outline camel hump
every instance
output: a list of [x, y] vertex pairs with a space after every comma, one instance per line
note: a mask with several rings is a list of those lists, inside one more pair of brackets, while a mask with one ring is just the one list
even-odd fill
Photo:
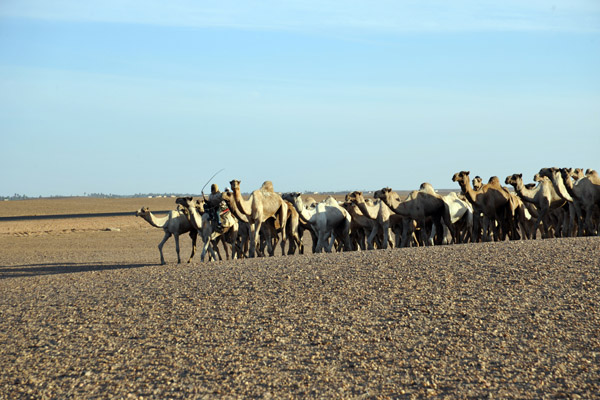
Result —
[[497, 176], [493, 176], [489, 179], [488, 183], [489, 185], [500, 186], [500, 181], [498, 177]]
[[271, 181], [266, 181], [262, 184], [261, 189], [261, 190], [269, 192], [274, 192], [273, 185]]
[[431, 184], [427, 182], [425, 182], [420, 185], [420, 189], [418, 190], [431, 194], [436, 194], [435, 190]]

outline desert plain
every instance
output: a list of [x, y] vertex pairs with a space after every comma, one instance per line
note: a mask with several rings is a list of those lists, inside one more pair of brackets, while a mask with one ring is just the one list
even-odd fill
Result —
[[[164, 233], [134, 215], [135, 210], [146, 205], [152, 210], [174, 209], [174, 198], [103, 199], [69, 198], [0, 202], [0, 399], [113, 398], [230, 398], [360, 398], [364, 399], [411, 398], [600, 398], [600, 237], [590, 237], [457, 245], [325, 254], [310, 254], [265, 258], [200, 262], [198, 255], [188, 264], [191, 242], [187, 234], [181, 237], [182, 264], [177, 264], [173, 239], [164, 246], [166, 265], [159, 265], [158, 244]], [[43, 219], [26, 217], [52, 215]]]

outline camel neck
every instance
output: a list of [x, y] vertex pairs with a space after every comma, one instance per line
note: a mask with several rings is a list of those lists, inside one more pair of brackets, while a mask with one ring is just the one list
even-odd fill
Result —
[[364, 199], [359, 200], [361, 201], [357, 201], [357, 205], [361, 212], [366, 216], [372, 219], [377, 219], [378, 216], [376, 211], [374, 214], [372, 211], [372, 209], [376, 208], [373, 206], [369, 206], [365, 203]]
[[538, 192], [540, 188], [539, 184], [535, 189], [527, 189], [524, 185], [522, 181], [517, 181], [515, 187], [515, 191], [522, 199], [527, 201], [529, 202], [533, 202], [535, 197]]
[[169, 216], [162, 217], [158, 217], [153, 214], [150, 211], [146, 216], [145, 220], [155, 227], [160, 228], [164, 228], [169, 219]]
[[239, 188], [233, 190], [234, 198], [236, 205], [237, 208], [240, 213], [243, 214], [247, 216], [251, 215], [251, 209], [248, 208], [248, 204], [247, 204], [249, 201], [244, 200], [239, 189]]

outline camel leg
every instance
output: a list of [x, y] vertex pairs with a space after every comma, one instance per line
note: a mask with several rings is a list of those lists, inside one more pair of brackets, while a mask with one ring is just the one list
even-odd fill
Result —
[[192, 251], [189, 259], [186, 263], [190, 263], [194, 256], [196, 252], [197, 236], [197, 231], [193, 230], [190, 232], [190, 236], [192, 240]]
[[383, 225], [383, 240], [382, 247], [383, 249], [387, 249], [389, 244], [390, 233], [390, 229], [389, 222], [385, 222]]
[[426, 245], [429, 246], [433, 246], [435, 243], [435, 236], [437, 232], [437, 225], [434, 221], [434, 223], [432, 223], [432, 229], [428, 239], [426, 241]]
[[259, 239], [260, 229], [262, 224], [259, 220], [253, 224], [251, 224], [250, 229], [250, 234], [249, 253], [249, 257], [252, 258], [256, 257], [256, 252]]
[[485, 217], [482, 217], [481, 212], [475, 210], [473, 218], [472, 241], [474, 243], [481, 242], [485, 241], [485, 225], [484, 221]]
[[373, 229], [371, 231], [367, 239], [367, 249], [369, 250], [373, 250], [374, 248], [373, 242], [375, 238], [378, 233], [378, 227], [376, 224]]
[[597, 235], [596, 228], [593, 222], [594, 204], [590, 204], [592, 205], [587, 206], [585, 210], [585, 219], [584, 223], [585, 227], [585, 231], [584, 234], [590, 236], [595, 236]]
[[407, 218], [404, 218], [402, 224], [403, 222], [402, 238], [401, 243], [401, 247], [409, 247], [410, 243], [409, 242], [409, 237], [412, 237], [414, 234], [413, 225], [411, 220]]
[[[539, 210], [538, 216], [534, 224], [532, 235], [532, 239], [536, 241], [537, 234], [540, 224], [544, 218], [547, 212], [547, 208], [544, 208]], [[545, 222], [544, 221], [544, 225], [545, 229], [547, 227], [547, 223]], [[544, 235], [541, 236], [544, 238]]]
[[335, 234], [334, 230], [331, 230], [331, 232], [329, 240], [326, 239], [327, 243], [327, 245], [325, 249], [326, 252], [331, 253], [332, 251], [333, 246], [335, 243]]
[[[210, 244], [210, 239], [208, 238], [205, 239], [207, 240], [204, 240], [203, 248], [201, 254], [201, 261], [204, 262], [206, 254], [209, 249]], [[211, 249], [210, 249], [213, 254], [213, 258], [214, 256], [214, 252], [211, 247]]]
[[[438, 219], [437, 215], [433, 220], [432, 223], [432, 231], [435, 229], [435, 233], [432, 233], [431, 237], [432, 241], [431, 240], [431, 245], [442, 244], [443, 240], [442, 236], [444, 232], [444, 227], [442, 223], [442, 221], [443, 217], [441, 215]], [[439, 232], [438, 237], [437, 244], [436, 241], [436, 236], [435, 234], [436, 233]]]
[[[223, 260], [222, 256], [221, 255], [220, 250], [218, 245], [220, 241], [220, 237], [216, 237], [218, 238], [214, 239], [213, 248], [216, 249], [216, 253], [218, 257], [219, 260]], [[226, 246], [223, 246], [225, 253], [225, 259], [228, 260], [229, 258], [229, 254], [228, 250]]]
[[[217, 241], [209, 240], [210, 245], [209, 246], [208, 248], [210, 252], [211, 257], [211, 261], [212, 260], [216, 261], [218, 256], [218, 260], [222, 260], [222, 258], [218, 247], [217, 246], [218, 242]], [[215, 253], [215, 249], [216, 247], [216, 251]]]
[[357, 229], [354, 236], [356, 244], [356, 250], [360, 251], [364, 251], [366, 249], [365, 238], [368, 237], [366, 228], [360, 228], [358, 229]]
[[313, 245], [313, 254], [320, 253], [323, 246], [322, 247], [321, 241], [322, 243], [321, 235], [319, 232], [316, 242], [317, 243]]
[[315, 253], [321, 253], [322, 251], [326, 249], [326, 244], [328, 244], [327, 240], [328, 234], [327, 232], [320, 231], [318, 235], [318, 239], [317, 244], [315, 249]]
[[179, 265], [181, 263], [180, 254], [179, 236], [178, 234], [173, 234], [176, 246], [176, 250], [178, 262]]
[[196, 241], [198, 238], [198, 231], [194, 230], [193, 229], [190, 233], [190, 238], [192, 238], [192, 254], [190, 255], [190, 259], [188, 260], [188, 264], [190, 263], [196, 254]]
[[161, 261], [161, 265], [163, 265], [165, 264], [165, 260], [163, 254], [163, 246], [164, 244], [169, 238], [172, 234], [169, 232], [165, 231], [165, 234], [162, 240], [158, 245], [158, 247], [160, 254]]
[[230, 239], [229, 241], [231, 245], [232, 251], [232, 260], [238, 258], [238, 254], [236, 246], [237, 241], [238, 233], [237, 229], [233, 228], [231, 230]]

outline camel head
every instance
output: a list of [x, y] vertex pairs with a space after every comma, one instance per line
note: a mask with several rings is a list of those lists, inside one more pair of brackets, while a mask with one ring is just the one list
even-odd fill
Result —
[[383, 188], [374, 192], [374, 196], [375, 198], [384, 199], [388, 196], [387, 195], [392, 193], [392, 189], [388, 187], [384, 188]]
[[357, 202], [360, 200], [364, 201], [364, 199], [363, 195], [361, 191], [355, 191], [350, 193], [345, 196], [345, 201], [348, 202]]
[[374, 198], [383, 200], [387, 205], [391, 204], [390, 200], [394, 200], [396, 202], [401, 202], [401, 200], [398, 194], [392, 191], [392, 189], [388, 187], [380, 189], [374, 192]]
[[574, 169], [570, 168], [560, 168], [559, 171], [560, 174], [565, 182], [566, 182], [572, 177], [574, 173]]
[[239, 180], [231, 180], [230, 182], [230, 186], [233, 191], [235, 191], [237, 188], [238, 192], [240, 189], [240, 185], [241, 181]]
[[472, 186], [475, 191], [479, 191], [483, 186], [483, 182], [481, 177], [479, 176], [475, 176], [472, 181]]
[[234, 197], [232, 192], [227, 188], [221, 195], [222, 200], [226, 201], [229, 204], [227, 205], [231, 205], [234, 201]]
[[[577, 180], [582, 178], [588, 174], [586, 172], [585, 174], [582, 168], [574, 168], [573, 170], [572, 168], [570, 174], [573, 179]], [[588, 170], [589, 172], [589, 169]]]
[[452, 180], [454, 182], [459, 182], [459, 184], [462, 182], [467, 182], [469, 181], [469, 177], [470, 171], [460, 171], [462, 172], [458, 172], [453, 175]]
[[460, 187], [464, 190], [464, 189], [469, 183], [469, 177], [470, 171], [461, 171], [459, 172], [454, 174], [452, 178], [453, 183], [454, 182], [458, 182]]
[[591, 169], [587, 168], [585, 172], [585, 176], [591, 176], [598, 177], [598, 174], [596, 170]]
[[190, 207], [193, 201], [193, 198], [191, 197], [180, 197], [176, 199], [176, 204], [180, 205], [187, 208], [188, 207]]
[[289, 192], [287, 193], [283, 193], [282, 195], [282, 199], [288, 201], [293, 204], [296, 202], [297, 198], [301, 196], [301, 193], [297, 192]]
[[514, 174], [510, 176], [507, 176], [505, 180], [505, 184], [510, 185], [511, 185], [516, 188], [520, 181], [521, 184], [522, 182], [522, 174]]
[[541, 168], [538, 174], [539, 175], [542, 177], [546, 177], [550, 179], [552, 179], [555, 173], [557, 173], [561, 171], [559, 169], [555, 167], [551, 167], [551, 168]]
[[148, 215], [150, 212], [149, 208], [147, 207], [143, 207], [136, 211], [136, 216], [140, 217], [144, 217]]

